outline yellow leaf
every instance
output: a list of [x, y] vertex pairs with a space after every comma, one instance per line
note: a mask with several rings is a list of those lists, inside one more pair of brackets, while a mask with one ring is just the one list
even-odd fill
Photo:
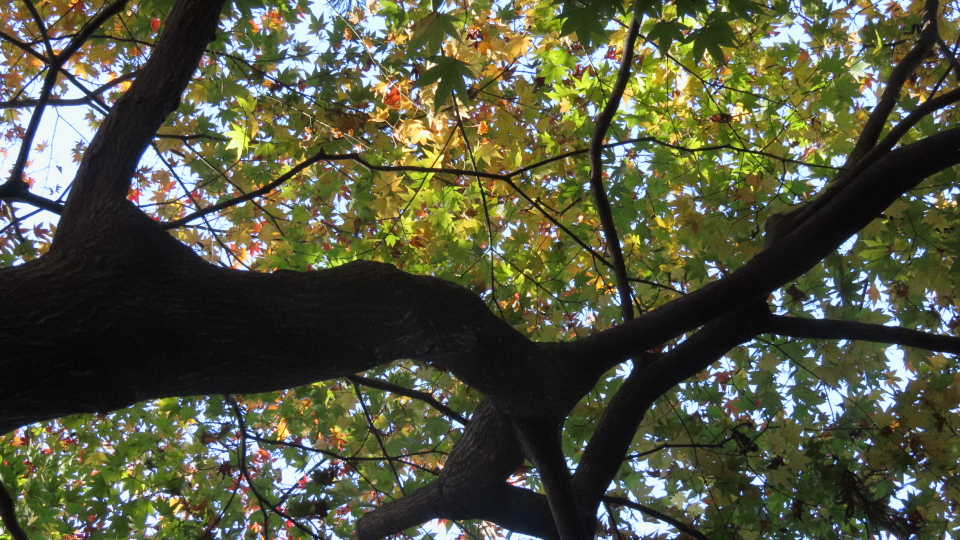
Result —
[[288, 428], [287, 423], [284, 419], [281, 419], [277, 425], [276, 435], [277, 439], [282, 440], [287, 438], [290, 433]]

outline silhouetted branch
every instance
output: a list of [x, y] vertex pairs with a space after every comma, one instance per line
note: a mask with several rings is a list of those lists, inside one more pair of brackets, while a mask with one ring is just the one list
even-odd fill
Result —
[[47, 72], [31, 118], [21, 140], [21, 145], [9, 178], [6, 183], [11, 185], [14, 190], [26, 191], [26, 183], [23, 178], [23, 174], [35, 136], [51, 93], [63, 66], [79, 49], [94, 30], [104, 23], [107, 19], [120, 11], [129, 0], [118, 0], [105, 8], [92, 19], [70, 42], [61, 52], [55, 55], [42, 19], [31, 2], [24, 3], [35, 18], [49, 55]]
[[638, 511], [644, 514], [669, 524], [679, 531], [692, 537], [698, 540], [710, 540], [710, 538], [688, 525], [662, 512], [656, 510], [645, 505], [635, 502], [623, 497], [611, 496], [604, 496], [602, 500], [606, 503], [627, 507]]
[[589, 144], [590, 180], [596, 206], [612, 267], [620, 300], [622, 318], [626, 321], [633, 319], [633, 293], [629, 283], [627, 271], [619, 238], [609, 201], [603, 181], [604, 168], [602, 159], [603, 145], [612, 120], [619, 108], [622, 97], [630, 78], [631, 66], [634, 55], [634, 47], [639, 31], [639, 20], [635, 14], [631, 19], [623, 45], [622, 56], [617, 78], [605, 106], [597, 118], [594, 130]]
[[2, 481], [0, 481], [0, 521], [14, 540], [29, 540], [25, 531], [18, 522], [14, 501], [12, 496]]
[[376, 379], [353, 375], [345, 378], [351, 383], [372, 388], [422, 401], [462, 425], [466, 426], [470, 422], [466, 418], [452, 409], [435, 399], [431, 394], [411, 389]]
[[296, 165], [289, 171], [280, 176], [273, 181], [260, 188], [230, 200], [215, 204], [184, 217], [161, 225], [165, 229], [170, 229], [178, 227], [193, 220], [222, 210], [267, 194], [297, 175], [308, 167], [318, 162], [330, 158], [323, 149], [306, 160]]
[[762, 332], [798, 338], [842, 340], [855, 340], [893, 344], [956, 354], [960, 354], [960, 338], [951, 336], [936, 335], [921, 331], [906, 328], [843, 320], [815, 319], [771, 315], [762, 322]]
[[229, 396], [225, 396], [226, 401], [233, 411], [238, 421], [239, 440], [238, 457], [238, 467], [251, 492], [253, 493], [259, 504], [264, 517], [264, 531], [265, 537], [269, 537], [269, 519], [267, 513], [267, 509], [289, 521], [312, 538], [319, 540], [323, 538], [304, 525], [269, 501], [260, 491], [253, 481], [247, 466], [247, 460], [246, 451], [248, 434], [247, 434], [244, 415], [236, 401]]
[[[85, 97], [68, 99], [64, 98], [49, 98], [46, 103], [49, 106], [76, 106], [89, 104], [99, 96], [122, 83], [135, 78], [138, 72], [134, 71], [120, 76], [101, 86], [93, 90], [89, 91]], [[0, 102], [0, 109], [8, 109], [32, 107], [40, 104], [40, 99], [20, 99], [10, 101]]]
[[869, 117], [861, 133], [853, 150], [848, 157], [846, 166], [852, 166], [865, 157], [876, 144], [883, 129], [900, 96], [903, 86], [908, 79], [927, 57], [936, 45], [939, 38], [937, 17], [939, 6], [937, 0], [926, 0], [924, 10], [919, 40], [911, 50], [892, 71], [886, 82], [884, 90]]
[[14, 182], [8, 181], [0, 186], [0, 200], [9, 201], [22, 202], [51, 212], [60, 215], [64, 207], [58, 202], [30, 192], [26, 182]]

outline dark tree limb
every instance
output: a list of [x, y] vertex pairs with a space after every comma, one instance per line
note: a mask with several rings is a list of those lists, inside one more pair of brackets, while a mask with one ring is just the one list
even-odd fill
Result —
[[5, 186], [9, 184], [26, 187], [27, 183], [23, 177], [24, 169], [28, 160], [32, 145], [42, 117], [44, 109], [58, 78], [60, 64], [51, 63], [45, 76], [43, 82], [36, 106], [22, 138], [17, 158]]
[[7, 183], [27, 185], [22, 175], [46, 105], [63, 66], [79, 49], [96, 29], [121, 10], [129, 0], [118, 0], [105, 8], [82, 28], [71, 40], [69, 44], [58, 54], [54, 54], [44, 23], [32, 2], [25, 0], [25, 4], [35, 19], [49, 57], [47, 71], [35, 108], [22, 139], [19, 152]]
[[551, 540], [559, 538], [545, 497], [526, 489], [510, 485], [505, 481], [522, 463], [522, 454], [513, 425], [509, 418], [497, 409], [489, 399], [485, 399], [478, 407], [470, 424], [448, 458], [438, 480], [399, 499], [387, 503], [362, 516], [357, 524], [357, 540], [375, 540], [389, 536], [430, 520], [439, 518], [455, 520], [480, 519], [492, 522], [516, 532]]
[[0, 200], [26, 203], [38, 208], [49, 211], [55, 214], [61, 214], [63, 209], [63, 205], [56, 201], [38, 195], [30, 191], [26, 182], [6, 182], [0, 186]]
[[844, 172], [838, 175], [817, 198], [801, 206], [779, 219], [776, 236], [784, 236], [828, 204], [851, 183], [886, 155], [905, 134], [924, 117], [960, 99], [960, 93], [955, 91], [927, 100], [894, 127], [882, 141], [877, 142], [898, 99], [904, 83], [930, 53], [939, 39], [937, 22], [938, 0], [926, 0], [920, 39], [895, 68], [886, 82], [880, 101], [871, 114], [843, 168]]
[[117, 204], [125, 199], [137, 164], [153, 137], [168, 115], [176, 109], [183, 91], [191, 79], [208, 42], [213, 40], [224, 0], [182, 0], [176, 3], [166, 21], [163, 32], [149, 60], [126, 93], [117, 101], [92, 140], [82, 160], [62, 217], [52, 250], [58, 249], [58, 245], [68, 244], [83, 220], [96, 213], [106, 205]]
[[546, 496], [560, 540], [589, 540], [593, 536], [592, 532], [594, 519], [586, 520], [582, 514], [565, 456], [562, 451], [562, 436], [560, 423], [554, 419], [527, 418], [514, 421], [521, 442], [526, 454], [538, 471], [546, 492]]
[[710, 323], [667, 353], [643, 356], [636, 364], [627, 379], [614, 396], [602, 415], [597, 427], [582, 456], [574, 478], [574, 487], [583, 505], [595, 508], [600, 502], [608, 487], [615, 477], [645, 414], [657, 399], [673, 387], [706, 368], [733, 348], [751, 339], [758, 334], [763, 313], [752, 305], [727, 315]]
[[[895, 199], [928, 176], [960, 161], [960, 130], [954, 128], [889, 153], [804, 224], [728, 276], [618, 327], [570, 343], [535, 345], [492, 315], [480, 299], [465, 289], [434, 278], [412, 276], [378, 263], [356, 263], [318, 272], [258, 274], [209, 267], [127, 202], [86, 217], [94, 220], [89, 235], [118, 242], [114, 262], [104, 265], [94, 251], [80, 250], [74, 259], [48, 255], [21, 267], [0, 269], [0, 304], [13, 316], [0, 326], [5, 365], [37, 366], [46, 383], [23, 386], [15, 375], [0, 379], [0, 393], [12, 406], [0, 411], [0, 426], [8, 429], [30, 422], [83, 411], [104, 411], [160, 396], [273, 390], [353, 374], [402, 357], [444, 363], [460, 378], [493, 398], [507, 413], [530, 417], [555, 415], [576, 404], [605, 370], [734, 309], [763, 300], [771, 291], [801, 275], [870, 221]], [[262, 319], [265, 314], [276, 318], [279, 331], [252, 342], [246, 339], [245, 321]], [[253, 371], [266, 360], [286, 367], [254, 380], [235, 380], [222, 374], [239, 372], [246, 361]], [[172, 334], [192, 346], [172, 356], [166, 352]], [[195, 373], [198, 365], [205, 370], [184, 381], [181, 373]], [[31, 335], [39, 346], [24, 344], [23, 335]], [[56, 389], [75, 388], [69, 398]], [[150, 378], [138, 373], [149, 365]], [[135, 367], [127, 358], [141, 358]], [[110, 219], [109, 227], [95, 221]]]
[[939, 41], [938, 24], [939, 4], [937, 0], [926, 0], [921, 25], [920, 37], [912, 49], [895, 67], [886, 82], [884, 90], [869, 117], [861, 133], [853, 150], [848, 157], [846, 167], [853, 166], [875, 146], [888, 119], [900, 97], [903, 86], [907, 80], [930, 54]]
[[960, 355], [960, 337], [937, 335], [913, 329], [852, 321], [802, 318], [771, 315], [762, 322], [762, 332], [797, 338], [839, 340], [856, 340], [899, 345]]
[[39, 53], [28, 44], [5, 32], [0, 31], [0, 39], [13, 45], [27, 54], [37, 59], [46, 64], [49, 64], [50, 60], [47, 56]]
[[623, 44], [622, 56], [617, 78], [612, 88], [607, 103], [597, 118], [593, 134], [591, 138], [588, 153], [590, 164], [590, 182], [616, 283], [621, 306], [621, 314], [624, 320], [630, 320], [634, 318], [633, 303], [633, 293], [631, 288], [620, 242], [603, 179], [604, 169], [602, 157], [603, 146], [612, 120], [619, 108], [622, 97], [630, 78], [631, 66], [634, 56], [634, 48], [639, 32], [639, 18], [634, 14], [631, 18]]
[[35, 22], [43, 44], [48, 56], [54, 58], [55, 54], [50, 41], [50, 37], [43, 19], [32, 0], [22, 0], [25, 6], [33, 18]]
[[563, 346], [571, 362], [584, 366], [588, 358], [599, 359], [593, 367], [601, 373], [628, 358], [695, 328], [731, 310], [764, 300], [772, 291], [802, 275], [853, 235], [872, 221], [902, 195], [930, 176], [960, 163], [960, 129], [953, 128], [889, 152], [835, 193], [818, 210], [794, 229], [770, 244], [766, 249], [734, 272], [693, 292], [675, 300], [633, 321]]
[[11, 494], [7, 489], [4, 483], [0, 480], [0, 520], [7, 531], [14, 540], [30, 540], [25, 531], [21, 526], [17, 518], [14, 500]]

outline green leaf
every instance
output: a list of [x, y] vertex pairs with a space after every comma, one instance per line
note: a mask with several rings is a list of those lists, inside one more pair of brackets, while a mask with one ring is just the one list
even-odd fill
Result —
[[450, 15], [434, 12], [416, 23], [414, 33], [408, 44], [408, 53], [412, 53], [425, 46], [425, 56], [433, 56], [438, 54], [443, 43], [448, 35], [459, 39], [458, 31], [453, 23], [457, 20]]
[[622, 3], [614, 0], [595, 0], [586, 2], [576, 1], [565, 1], [560, 16], [563, 20], [561, 31], [562, 35], [576, 34], [578, 41], [587, 46], [592, 46], [606, 41], [607, 32], [606, 27], [611, 20], [623, 7]]
[[437, 82], [434, 98], [434, 111], [438, 110], [455, 91], [460, 99], [466, 99], [467, 92], [465, 79], [475, 77], [468, 64], [453, 58], [438, 56], [431, 59], [435, 65], [424, 73], [415, 83], [415, 87], [424, 87]]
[[683, 32], [689, 28], [675, 19], [670, 21], [658, 21], [647, 34], [648, 41], [656, 42], [661, 54], [668, 54], [671, 44], [675, 41], [681, 41], [685, 38]]
[[702, 59], [704, 51], [708, 51], [716, 63], [721, 64], [726, 61], [721, 47], [735, 47], [737, 43], [735, 34], [729, 22], [733, 18], [730, 13], [715, 11], [708, 18], [707, 22], [703, 27], [692, 32], [688, 39], [693, 41], [693, 47], [692, 52], [694, 60], [698, 62]]

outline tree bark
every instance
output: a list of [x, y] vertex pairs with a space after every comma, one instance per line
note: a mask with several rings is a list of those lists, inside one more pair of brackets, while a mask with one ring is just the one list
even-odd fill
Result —
[[[557, 424], [609, 368], [691, 331], [703, 328], [671, 352], [639, 365], [605, 415], [572, 483], [555, 467], [549, 471], [562, 493], [577, 493], [583, 515], [594, 515], [604, 491], [614, 477], [645, 409], [660, 395], [766, 327], [810, 336], [822, 332], [868, 332], [864, 327], [785, 324], [753, 320], [754, 310], [770, 293], [813, 267], [903, 194], [933, 174], [960, 163], [960, 129], [951, 129], [888, 153], [849, 181], [796, 227], [730, 275], [619, 327], [570, 343], [536, 344], [492, 314], [476, 294], [437, 278], [407, 274], [383, 263], [357, 262], [316, 272], [263, 274], [218, 268], [206, 263], [125, 200], [131, 176], [145, 148], [177, 102], [215, 30], [222, 3], [205, 0], [179, 0], [152, 55], [125, 96], [113, 108], [85, 154], [50, 253], [22, 266], [0, 269], [0, 434], [30, 423], [81, 412], [106, 412], [148, 399], [173, 396], [270, 391], [353, 374], [400, 358], [440, 364], [487, 396], [434, 484], [363, 517], [357, 526], [360, 540], [379, 538], [436, 517], [490, 520], [516, 531], [549, 539], [581, 536], [574, 518], [559, 533], [545, 496], [506, 482], [523, 458], [514, 425]], [[575, 512], [576, 502], [552, 500], [554, 513]], [[535, 461], [563, 464], [562, 454], [534, 454]]]

